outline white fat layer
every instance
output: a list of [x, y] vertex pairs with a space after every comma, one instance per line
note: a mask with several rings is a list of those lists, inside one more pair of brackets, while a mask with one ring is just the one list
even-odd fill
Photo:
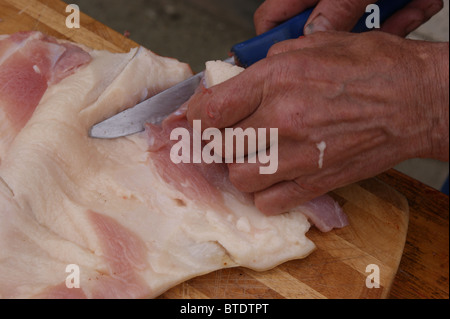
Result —
[[205, 83], [206, 89], [222, 83], [228, 80], [233, 77], [238, 75], [244, 71], [245, 69], [238, 66], [234, 66], [228, 63], [221, 61], [208, 61], [206, 64], [205, 79]]
[[[288, 260], [305, 257], [314, 249], [314, 245], [305, 235], [311, 225], [302, 213], [292, 213], [270, 217], [263, 215], [254, 207], [224, 192], [226, 210], [207, 209], [199, 200], [191, 200], [162, 180], [147, 152], [147, 136], [143, 134], [112, 140], [96, 140], [88, 137], [89, 128], [100, 121], [138, 103], [146, 95], [153, 95], [191, 76], [188, 66], [172, 59], [162, 58], [140, 47], [126, 54], [114, 54], [103, 51], [92, 51], [92, 62], [47, 90], [31, 119], [16, 137], [1, 159], [0, 174], [0, 296], [26, 298], [65, 282], [67, 264], [80, 265], [83, 291], [89, 298], [97, 283], [91, 276], [107, 276], [111, 270], [110, 259], [104, 258], [107, 251], [98, 227], [90, 217], [92, 212], [111, 218], [144, 244], [143, 262], [133, 268], [141, 282], [150, 292], [147, 297], [154, 297], [180, 282], [224, 267], [243, 266], [258, 270], [269, 269]], [[126, 257], [133, 261], [134, 251], [129, 251]], [[216, 77], [219, 68], [210, 74]], [[193, 182], [186, 176], [186, 184]]]

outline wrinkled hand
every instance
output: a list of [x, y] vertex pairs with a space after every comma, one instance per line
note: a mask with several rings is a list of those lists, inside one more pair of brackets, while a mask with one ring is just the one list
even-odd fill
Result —
[[[325, 193], [348, 184], [374, 176], [409, 158], [420, 157], [432, 157], [448, 161], [448, 44], [436, 44], [407, 40], [381, 32], [374, 32], [358, 35], [340, 32], [321, 32], [304, 38], [282, 42], [274, 46], [269, 53], [269, 57], [257, 63], [235, 78], [194, 95], [189, 102], [188, 118], [191, 122], [196, 119], [202, 120], [203, 129], [210, 127], [221, 128], [279, 128], [279, 169], [275, 175], [259, 175], [259, 164], [229, 164], [231, 182], [241, 191], [255, 194], [255, 204], [265, 214], [281, 213]], [[320, 154], [317, 144], [326, 143], [322, 169], [318, 165]]]
[[[317, 5], [305, 26], [305, 34], [307, 35], [317, 31], [350, 31], [365, 12], [367, 5], [377, 2], [373, 0], [266, 0], [255, 13], [254, 19], [257, 33], [260, 34], [269, 30], [281, 23], [311, 7]], [[380, 31], [383, 31], [404, 37], [424, 23], [442, 9], [443, 5], [443, 0], [415, 0], [386, 21]]]

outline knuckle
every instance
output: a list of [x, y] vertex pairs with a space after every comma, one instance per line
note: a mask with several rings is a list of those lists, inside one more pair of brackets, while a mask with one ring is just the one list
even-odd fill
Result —
[[220, 109], [219, 104], [212, 99], [211, 101], [204, 106], [204, 112], [202, 118], [202, 120], [206, 126], [205, 128], [208, 127], [220, 127], [220, 122], [221, 124], [222, 117]]
[[187, 102], [187, 117], [189, 121], [197, 120], [201, 120], [202, 124], [202, 128], [216, 127], [220, 128], [223, 120], [223, 112], [224, 106], [227, 102], [223, 97], [224, 94], [220, 91], [209, 89], [195, 95]]
[[277, 43], [273, 45], [272, 45], [268, 52], [267, 56], [269, 57], [273, 56], [289, 51], [289, 50], [286, 45], [285, 41]]
[[278, 43], [274, 45], [270, 47], [270, 48], [267, 54], [267, 57], [271, 57], [277, 55], [281, 53], [279, 46], [279, 43]]

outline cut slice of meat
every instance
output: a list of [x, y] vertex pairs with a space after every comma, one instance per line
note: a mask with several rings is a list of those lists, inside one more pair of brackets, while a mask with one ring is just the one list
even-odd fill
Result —
[[[143, 48], [134, 49], [126, 54], [114, 54], [104, 51], [83, 50], [79, 47], [67, 49], [68, 44], [34, 33], [0, 38], [9, 41], [17, 37], [23, 44], [37, 38], [40, 42], [64, 46], [50, 52], [61, 52], [60, 57], [78, 63], [58, 64], [46, 71], [40, 67], [41, 75], [46, 73], [47, 87], [31, 112], [23, 100], [5, 99], [0, 106], [0, 111], [9, 116], [0, 118], [0, 125], [11, 125], [11, 109], [28, 114], [10, 137], [4, 135], [7, 129], [0, 131], [2, 150], [0, 168], [0, 298], [132, 298], [155, 297], [177, 284], [193, 277], [228, 267], [242, 266], [264, 271], [290, 259], [303, 258], [312, 252], [315, 246], [305, 235], [311, 226], [303, 212], [294, 212], [272, 217], [264, 216], [247, 200], [227, 188], [226, 173], [223, 169], [187, 171], [161, 157], [160, 161], [154, 156], [167, 145], [159, 139], [161, 147], [149, 150], [147, 133], [114, 140], [97, 140], [89, 138], [88, 131], [92, 125], [189, 77], [192, 73], [188, 66], [175, 60], [161, 57]], [[66, 281], [76, 274], [65, 272], [69, 264], [79, 268], [79, 288], [70, 288]], [[1, 46], [0, 67], [15, 54]], [[89, 62], [79, 63], [78, 54], [89, 54]], [[210, 195], [219, 198], [212, 206]], [[205, 185], [206, 194], [198, 184], [198, 180]], [[57, 74], [69, 72], [62, 80]], [[187, 182], [192, 186], [187, 193]]]
[[344, 228], [349, 225], [349, 221], [347, 216], [337, 202], [332, 199], [329, 195], [324, 195], [311, 201], [292, 210], [297, 211], [305, 215], [320, 231], [324, 232], [328, 232], [334, 229]]

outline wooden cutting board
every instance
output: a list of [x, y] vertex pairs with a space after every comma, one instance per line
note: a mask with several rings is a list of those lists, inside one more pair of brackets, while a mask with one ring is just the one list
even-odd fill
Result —
[[[388, 295], [402, 256], [408, 225], [408, 205], [404, 197], [375, 178], [336, 191], [331, 194], [342, 206], [350, 220], [350, 226], [324, 234], [314, 228], [306, 235], [316, 244], [317, 249], [305, 259], [288, 262], [272, 270], [261, 273], [242, 268], [221, 270], [186, 282], [168, 291], [162, 298], [231, 298], [246, 299], [275, 298], [336, 298], [340, 299], [371, 298], [384, 298]], [[366, 282], [373, 271], [366, 272], [368, 265], [378, 266], [380, 277], [380, 288], [367, 289]]]
[[[406, 199], [393, 189], [376, 179], [371, 179], [333, 192], [332, 196], [340, 203], [349, 217], [351, 224], [347, 228], [324, 234], [313, 228], [307, 235], [317, 244], [317, 250], [305, 259], [288, 262], [272, 270], [262, 273], [240, 268], [221, 270], [186, 282], [166, 292], [161, 298], [327, 298], [384, 298], [388, 296], [402, 256], [408, 228], [409, 210]], [[137, 44], [82, 13], [79, 30], [66, 28], [66, 4], [57, 0], [0, 0], [0, 34], [10, 34], [18, 31], [37, 30], [56, 37], [66, 39], [86, 45], [95, 49], [103, 49], [115, 52], [126, 52]], [[376, 278], [379, 274], [380, 288], [367, 288], [367, 281], [373, 282], [369, 276]]]

